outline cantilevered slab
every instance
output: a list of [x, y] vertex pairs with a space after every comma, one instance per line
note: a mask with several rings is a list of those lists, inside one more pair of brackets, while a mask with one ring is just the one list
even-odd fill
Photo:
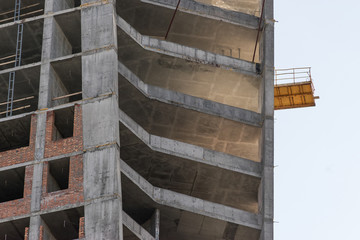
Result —
[[[179, 6], [178, 11], [180, 11], [202, 16], [209, 18], [215, 19], [243, 26], [248, 28], [255, 29], [258, 27], [259, 22], [259, 18], [253, 15], [248, 14], [240, 12], [229, 10], [205, 4], [192, 0], [182, 0]], [[143, 2], [169, 8], [171, 9], [175, 9], [179, 0], [140, 0]]]
[[119, 61], [118, 66], [119, 73], [129, 81], [129, 82], [146, 96], [151, 99], [155, 99], [167, 103], [175, 103], [180, 106], [202, 112], [223, 117], [232, 120], [241, 122], [255, 126], [260, 127], [261, 125], [261, 115], [258, 113], [244, 109], [234, 107], [213, 101], [207, 100], [200, 98], [181, 93], [150, 85], [145, 83], [141, 80], [123, 64]]
[[217, 66], [221, 66], [227, 68], [233, 69], [240, 72], [245, 74], [256, 75], [259, 73], [260, 66], [256, 63], [252, 63], [244, 60], [239, 59], [213, 53], [194, 48], [163, 40], [156, 39], [149, 36], [145, 36], [140, 33], [134, 28], [127, 23], [124, 19], [119, 16], [117, 18], [117, 26], [125, 32], [132, 38], [140, 45], [145, 49], [156, 52], [175, 57]]
[[185, 143], [170, 139], [152, 135], [147, 132], [139, 125], [129, 117], [121, 110], [119, 110], [119, 120], [131, 131], [146, 144], [150, 148], [156, 151], [162, 152], [168, 154], [177, 156], [202, 163], [208, 164], [214, 166], [216, 166], [233, 171], [235, 171], [249, 175], [257, 177], [261, 177], [260, 167], [260, 163], [234, 156], [207, 149], [197, 146]]
[[180, 209], [191, 212], [225, 221], [256, 229], [261, 229], [261, 225], [259, 223], [259, 215], [233, 208], [203, 200], [186, 195], [174, 192], [169, 190], [158, 188], [153, 186], [135, 171], [128, 166], [124, 161], [120, 160], [121, 164], [121, 172], [127, 177], [145, 193], [155, 202], [159, 204]]
[[133, 169], [153, 185], [157, 187], [166, 189], [213, 202], [236, 208], [253, 213], [258, 213], [259, 206], [258, 203], [258, 190], [261, 179], [256, 177], [194, 161], [184, 158], [155, 151], [151, 149], [122, 124], [120, 124], [120, 157]]

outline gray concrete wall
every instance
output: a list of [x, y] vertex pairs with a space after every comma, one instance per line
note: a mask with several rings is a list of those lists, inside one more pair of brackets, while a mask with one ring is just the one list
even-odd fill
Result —
[[[85, 200], [88, 204], [85, 205], [85, 229], [86, 239], [92, 240], [103, 239], [123, 239], [122, 222], [122, 210], [120, 172], [119, 157], [119, 133], [117, 121], [118, 112], [117, 89], [118, 76], [117, 69], [117, 43], [116, 39], [115, 10], [114, 5], [110, 2], [99, 5], [93, 5], [88, 8], [81, 9], [81, 36], [82, 50], [89, 53], [82, 56], [82, 76], [83, 98], [96, 97], [110, 93], [115, 93], [111, 97], [104, 100], [86, 104], [82, 106], [83, 118], [84, 148], [88, 149], [84, 155], [84, 190]], [[90, 1], [83, 0], [82, 5]]]

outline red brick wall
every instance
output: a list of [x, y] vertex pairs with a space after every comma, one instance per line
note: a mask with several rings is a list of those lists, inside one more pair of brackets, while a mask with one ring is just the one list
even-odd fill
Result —
[[79, 239], [85, 238], [85, 218], [83, 217], [82, 216], [79, 220]]
[[39, 231], [39, 240], [43, 240], [44, 232], [44, 228], [41, 224]]
[[78, 155], [76, 156], [70, 157], [69, 176], [69, 188], [67, 189], [57, 191], [49, 193], [47, 191], [47, 183], [49, 170], [48, 169], [48, 162], [44, 163], [42, 186], [42, 191], [41, 210], [45, 210], [76, 203], [82, 202], [84, 201], [83, 192], [83, 162], [82, 155]]
[[45, 146], [45, 158], [51, 157], [68, 153], [79, 151], [83, 150], [82, 117], [81, 105], [75, 105], [74, 118], [74, 122], [73, 137], [53, 141], [52, 136], [53, 136], [55, 116], [53, 110], [47, 113], [46, 131]]
[[0, 203], [0, 219], [5, 218], [17, 216], [19, 216], [30, 213], [31, 205], [31, 196], [32, 186], [33, 170], [33, 166], [27, 166], [25, 170], [24, 189], [24, 194], [23, 198], [11, 201]]
[[26, 226], [25, 231], [24, 240], [29, 240], [28, 237], [29, 232], [29, 228], [27, 227]]
[[10, 166], [16, 164], [24, 163], [25, 162], [34, 160], [35, 142], [36, 136], [37, 116], [33, 114], [31, 118], [30, 133], [29, 146], [11, 150], [3, 152], [0, 152], [0, 167]]

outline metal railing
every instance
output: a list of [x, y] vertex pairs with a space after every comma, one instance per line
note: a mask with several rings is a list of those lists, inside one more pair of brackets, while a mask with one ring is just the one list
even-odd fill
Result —
[[311, 71], [311, 67], [303, 67], [301, 68], [297, 68], [279, 69], [275, 69], [275, 77], [274, 81], [275, 85], [286, 84], [293, 84], [303, 82], [312, 82]]

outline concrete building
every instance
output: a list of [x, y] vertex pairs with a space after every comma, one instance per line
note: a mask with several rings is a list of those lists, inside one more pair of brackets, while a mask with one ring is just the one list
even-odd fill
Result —
[[1, 0], [0, 9], [0, 239], [61, 240], [75, 239], [212, 240], [224, 239], [259, 240], [273, 240], [273, 177], [274, 47], [273, 0], [262, 1], [258, 0], [182, 0], [172, 21], [178, 0], [24, 0], [15, 7], [15, 0]]

